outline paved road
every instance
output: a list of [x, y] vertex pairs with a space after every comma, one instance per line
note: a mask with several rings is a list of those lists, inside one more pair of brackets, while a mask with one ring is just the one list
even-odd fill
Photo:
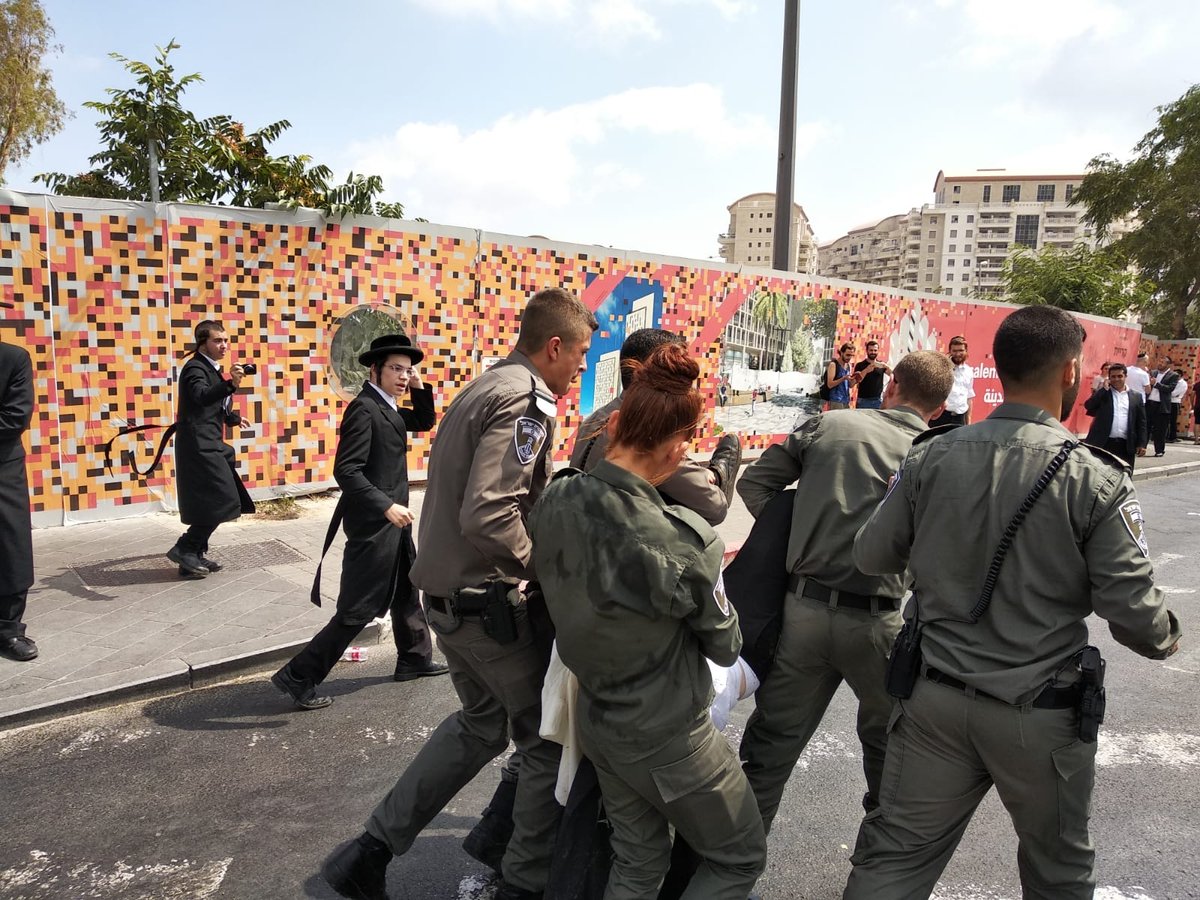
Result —
[[[319, 860], [335, 843], [357, 832], [364, 817], [454, 702], [445, 678], [397, 686], [388, 679], [393, 654], [380, 646], [366, 663], [341, 663], [329, 684], [338, 701], [326, 711], [303, 714], [288, 710], [259, 676], [160, 699], [130, 704], [0, 735], [3, 811], [0, 817], [0, 898], [103, 898], [107, 900], [332, 897], [312, 878]], [[1144, 660], [1114, 645], [1100, 622], [1092, 632], [1109, 660], [1110, 716], [1103, 729], [1094, 816], [1102, 900], [1162, 900], [1200, 896], [1193, 871], [1200, 832], [1200, 728], [1197, 723], [1200, 632], [1196, 610], [1200, 547], [1200, 477], [1191, 476], [1141, 484], [1156, 570], [1188, 632], [1184, 650], [1163, 664]], [[772, 835], [769, 867], [760, 885], [766, 899], [832, 900], [840, 895], [858, 822], [856, 804], [862, 790], [850, 695], [844, 689], [794, 775]], [[391, 864], [390, 895], [407, 900], [486, 900], [492, 893], [482, 870], [457, 847], [490, 793], [499, 769], [494, 765], [460, 794], [407, 856]], [[1015, 900], [1020, 894], [1015, 875], [1015, 840], [998, 801], [987, 798], [935, 895], [942, 900]], [[731, 722], [730, 737], [736, 742], [749, 710], [744, 703]], [[747, 523], [739, 513], [729, 527], [740, 532]]]

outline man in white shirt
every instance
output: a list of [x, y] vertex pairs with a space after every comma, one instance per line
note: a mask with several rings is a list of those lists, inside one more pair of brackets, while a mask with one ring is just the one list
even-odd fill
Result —
[[949, 356], [954, 367], [954, 384], [946, 401], [945, 410], [942, 415], [930, 423], [930, 428], [949, 424], [964, 425], [971, 423], [971, 401], [975, 394], [973, 387], [973, 371], [967, 360], [968, 347], [965, 337], [959, 335], [951, 338], [948, 346]]
[[1133, 468], [1136, 456], [1145, 456], [1148, 437], [1146, 411], [1142, 393], [1128, 388], [1126, 368], [1123, 364], [1115, 363], [1108, 368], [1106, 382], [1094, 391], [1084, 404], [1085, 411], [1093, 420], [1085, 441], [1090, 445], [1104, 449], [1120, 458]]
[[1148, 393], [1151, 380], [1149, 372], [1145, 366], [1148, 364], [1148, 356], [1144, 352], [1138, 354], [1137, 363], [1128, 367], [1126, 381], [1127, 389], [1141, 392], [1144, 396]]
[[1180, 379], [1173, 389], [1171, 396], [1171, 416], [1169, 428], [1168, 442], [1178, 442], [1178, 423], [1182, 403], [1188, 389], [1188, 383], [1183, 377], [1183, 371], [1179, 368]]

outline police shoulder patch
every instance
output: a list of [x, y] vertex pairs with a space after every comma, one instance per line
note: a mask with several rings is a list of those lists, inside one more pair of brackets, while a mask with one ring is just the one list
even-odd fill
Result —
[[516, 455], [521, 465], [527, 465], [535, 459], [539, 453], [547, 438], [547, 430], [543, 423], [535, 419], [523, 416], [518, 418], [514, 426], [514, 446]]
[[725, 590], [722, 573], [718, 575], [717, 581], [714, 586], [714, 592], [713, 596], [718, 608], [724, 615], [728, 617], [730, 613], [730, 605]]
[[1149, 557], [1149, 548], [1144, 526], [1144, 520], [1139, 501], [1135, 499], [1124, 501], [1118, 508], [1121, 519], [1132, 538], [1144, 556]]

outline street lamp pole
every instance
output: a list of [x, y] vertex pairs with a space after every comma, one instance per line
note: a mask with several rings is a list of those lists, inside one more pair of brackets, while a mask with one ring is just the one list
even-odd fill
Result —
[[785, 12], [777, 173], [774, 220], [772, 268], [788, 272], [790, 260], [795, 140], [796, 89], [798, 73], [798, 41], [800, 0], [785, 0]]

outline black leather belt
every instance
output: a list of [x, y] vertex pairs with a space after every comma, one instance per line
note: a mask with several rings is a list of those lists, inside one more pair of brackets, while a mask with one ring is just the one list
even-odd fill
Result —
[[[900, 605], [899, 599], [868, 595], [864, 595], [842, 590], [837, 592], [837, 606], [864, 611], [885, 610], [898, 610]], [[806, 578], [802, 593], [804, 597], [832, 605], [834, 589]], [[793, 574], [789, 582], [789, 591], [795, 592], [803, 575]]]
[[[1063, 709], [1072, 708], [1078, 705], [1081, 690], [1077, 684], [1063, 687], [1047, 686], [1032, 702], [1032, 707], [1042, 709]], [[972, 689], [960, 680], [932, 667], [926, 667], [925, 676], [930, 681], [968, 693]], [[976, 688], [973, 694], [1001, 702], [1007, 702]]]
[[424, 598], [427, 607], [443, 615], [478, 616], [482, 614], [486, 606], [486, 598], [462, 597], [453, 600], [425, 593]]

